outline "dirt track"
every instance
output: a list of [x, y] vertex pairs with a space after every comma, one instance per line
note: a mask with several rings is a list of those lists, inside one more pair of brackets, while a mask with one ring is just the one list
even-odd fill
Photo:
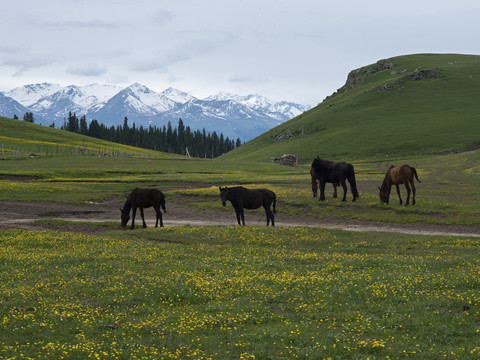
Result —
[[[42, 219], [57, 219], [92, 222], [118, 221], [120, 228], [120, 209], [123, 199], [112, 199], [101, 203], [69, 204], [42, 202], [24, 202], [0, 201], [0, 228], [47, 229], [52, 229], [51, 225], [33, 224], [34, 221]], [[374, 231], [422, 235], [442, 235], [480, 237], [480, 226], [446, 226], [436, 225], [369, 222], [331, 218], [327, 219], [316, 219], [302, 215], [290, 216], [280, 213], [275, 218], [277, 226], [315, 226], [333, 229], [340, 229], [363, 232]], [[169, 202], [167, 206], [167, 213], [163, 217], [165, 226], [194, 225], [234, 225], [236, 220], [233, 208], [228, 205], [226, 210], [222, 208], [219, 201], [219, 209], [205, 210], [198, 210], [192, 209], [181, 203]], [[265, 225], [265, 217], [263, 212], [245, 212], [245, 220], [247, 225]], [[101, 232], [105, 229], [82, 225], [64, 225], [57, 229], [64, 231], [87, 232]], [[155, 225], [155, 217], [153, 209], [145, 209], [146, 224], [151, 227]], [[136, 221], [137, 226], [141, 224], [140, 215], [138, 211]]]

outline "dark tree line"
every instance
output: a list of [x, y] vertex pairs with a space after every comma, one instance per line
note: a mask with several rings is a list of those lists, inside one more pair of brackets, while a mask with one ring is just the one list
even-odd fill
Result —
[[76, 114], [69, 112], [68, 119], [65, 119], [61, 129], [101, 139], [142, 148], [185, 155], [188, 147], [189, 154], [194, 157], [204, 157], [211, 158], [219, 156], [241, 145], [241, 141], [238, 137], [236, 141], [225, 137], [221, 132], [219, 136], [215, 131], [212, 133], [207, 133], [205, 129], [192, 131], [189, 126], [185, 126], [180, 118], [177, 127], [173, 128], [170, 122], [161, 128], [154, 126], [149, 126], [147, 129], [142, 126], [136, 127], [134, 122], [130, 127], [125, 116], [123, 126], [120, 125], [108, 127], [94, 119], [88, 124], [84, 114], [79, 120]]
[[[33, 123], [35, 122], [34, 117], [32, 112], [26, 112], [23, 117], [23, 121], [24, 121], [28, 122]], [[13, 119], [18, 120], [18, 116], [15, 114], [14, 113]]]

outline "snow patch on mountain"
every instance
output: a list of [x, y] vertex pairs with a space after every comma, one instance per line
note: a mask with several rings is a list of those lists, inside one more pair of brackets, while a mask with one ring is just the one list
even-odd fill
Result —
[[[126, 116], [130, 124], [147, 127], [151, 125], [161, 127], [171, 122], [174, 127], [181, 118], [186, 126], [190, 126], [193, 131], [204, 128], [208, 132], [222, 133], [226, 136], [247, 141], [276, 126], [308, 110], [309, 106], [284, 101], [276, 102], [257, 94], [242, 96], [224, 92], [200, 100], [191, 94], [174, 88], [168, 88], [161, 92], [156, 92], [141, 84], [135, 83], [125, 88], [109, 85], [93, 84], [85, 86], [61, 86], [57, 84], [44, 83], [27, 85], [10, 90], [0, 98], [0, 115], [11, 117], [14, 109], [19, 113], [18, 106], [13, 106], [11, 100], [33, 113], [37, 123], [48, 125], [55, 121], [57, 126], [67, 118], [69, 112], [76, 113], [79, 117], [86, 114], [87, 120], [95, 119], [107, 126], [122, 125]], [[20, 118], [24, 113], [17, 114]]]

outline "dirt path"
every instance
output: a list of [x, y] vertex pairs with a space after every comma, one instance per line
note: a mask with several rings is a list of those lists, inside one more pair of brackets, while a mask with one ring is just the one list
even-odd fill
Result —
[[[52, 226], [32, 223], [41, 219], [61, 219], [71, 221], [94, 222], [102, 222], [111, 221], [120, 223], [120, 209], [123, 199], [111, 199], [102, 203], [68, 204], [45, 202], [26, 202], [0, 201], [0, 228], [47, 229], [52, 229]], [[331, 229], [342, 229], [350, 231], [367, 232], [387, 232], [420, 235], [442, 235], [476, 237], [480, 237], [480, 226], [448, 226], [425, 224], [408, 224], [373, 222], [336, 219], [338, 218], [316, 219], [302, 215], [288, 216], [279, 212], [276, 216], [276, 226], [316, 226]], [[167, 207], [167, 213], [163, 217], [165, 226], [177, 226], [189, 224], [197, 226], [204, 225], [234, 225], [236, 221], [234, 210], [230, 207], [205, 210], [192, 209], [181, 203], [170, 202]], [[245, 216], [247, 225], [253, 225], [264, 226], [266, 221], [263, 212], [247, 212]], [[98, 232], [106, 230], [80, 224], [78, 225], [63, 225], [57, 229], [64, 231], [87, 232]], [[151, 228], [156, 223], [153, 209], [145, 209], [146, 224]], [[141, 219], [138, 211], [136, 221], [137, 226], [141, 224]]]

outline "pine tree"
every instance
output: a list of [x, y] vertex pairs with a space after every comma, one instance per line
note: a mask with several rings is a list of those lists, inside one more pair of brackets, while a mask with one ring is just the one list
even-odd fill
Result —
[[83, 115], [80, 120], [79, 129], [80, 134], [84, 135], [88, 135], [88, 128], [87, 124], [86, 117], [87, 116]]

